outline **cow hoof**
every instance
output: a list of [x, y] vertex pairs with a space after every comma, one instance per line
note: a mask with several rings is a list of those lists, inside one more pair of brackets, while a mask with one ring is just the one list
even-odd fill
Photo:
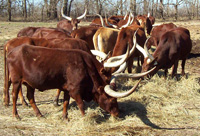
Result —
[[18, 116], [20, 115], [14, 115], [14, 119], [18, 120], [19, 121], [22, 119]]
[[57, 103], [59, 102], [54, 102], [54, 104], [52, 104], [56, 107], [57, 107], [61, 106]]
[[5, 102], [2, 104], [6, 107], [10, 106], [8, 105], [10, 104]]

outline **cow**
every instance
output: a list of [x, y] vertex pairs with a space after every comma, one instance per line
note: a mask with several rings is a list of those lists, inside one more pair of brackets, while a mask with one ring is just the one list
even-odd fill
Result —
[[85, 26], [86, 27], [82, 27], [73, 31], [72, 32], [71, 34], [72, 38], [76, 38], [81, 39], [87, 42], [90, 49], [94, 49], [94, 47], [93, 40], [92, 40], [94, 35], [99, 28], [100, 27]]
[[[51, 48], [27, 45], [22, 45], [15, 48], [7, 54], [7, 67], [8, 69], [6, 79], [5, 77], [6, 86], [8, 86], [9, 77], [13, 86], [13, 117], [20, 119], [17, 109], [16, 105], [18, 94], [22, 84], [24, 84], [27, 88], [27, 97], [31, 105], [34, 110], [37, 117], [41, 117], [42, 115], [35, 102], [34, 93], [35, 89], [38, 89], [40, 91], [44, 91], [48, 89], [58, 89], [64, 91], [63, 116], [64, 119], [67, 119], [67, 108], [71, 97], [75, 100], [83, 116], [85, 114], [84, 109], [84, 104], [83, 100], [88, 102], [92, 100], [98, 103], [101, 108], [108, 112], [113, 116], [119, 116], [119, 111], [117, 99], [108, 95], [114, 91], [109, 84], [111, 77], [111, 73], [105, 69], [102, 64], [95, 59], [92, 55], [84, 51], [73, 49], [75, 50], [66, 50]], [[140, 79], [137, 84], [127, 92], [125, 96], [123, 92], [121, 97], [125, 97], [129, 95], [137, 89], [135, 88], [139, 85]], [[116, 97], [120, 97], [118, 94]], [[129, 51], [127, 49], [127, 54]]]
[[147, 36], [151, 34], [150, 33], [152, 29], [152, 24], [149, 18], [150, 14], [148, 16], [144, 15], [139, 15], [136, 17], [137, 21], [141, 24], [139, 25], [142, 26], [145, 30]]
[[164, 33], [173, 29], [177, 27], [175, 24], [171, 23], [167, 23], [163, 24], [154, 26], [152, 30], [151, 31], [150, 35], [151, 35], [150, 39], [149, 39], [147, 44], [147, 48], [150, 49], [152, 45], [156, 47], [158, 46], [160, 38]]
[[84, 13], [80, 16], [76, 18], [74, 18], [64, 15], [63, 10], [63, 9], [62, 7], [61, 14], [64, 19], [65, 17], [65, 19], [58, 22], [57, 24], [57, 28], [62, 29], [63, 29], [68, 32], [70, 33], [74, 30], [78, 29], [78, 24], [79, 24], [81, 19], [82, 19], [86, 16], [87, 12], [87, 8], [86, 8]]
[[[145, 33], [144, 28], [138, 25], [132, 25], [125, 28], [123, 28], [119, 31], [117, 39], [115, 46], [113, 50], [112, 57], [122, 55], [126, 51], [126, 47], [129, 42], [130, 47], [134, 46], [133, 45], [133, 38], [134, 34], [136, 31], [137, 30], [136, 36], [136, 40], [138, 44], [142, 47], [144, 47], [144, 44], [146, 40], [146, 36]], [[141, 53], [137, 50], [133, 53], [133, 55], [129, 57], [128, 62], [128, 72], [130, 73], [132, 72], [133, 62], [133, 58], [136, 57], [141, 57], [142, 62], [143, 64], [143, 57]], [[118, 69], [113, 67], [111, 71], [114, 72]], [[138, 66], [139, 64], [139, 59], [138, 61]]]
[[[26, 44], [36, 46], [40, 46], [44, 47], [53, 48], [72, 49], [80, 49], [87, 52], [91, 54], [89, 47], [88, 49], [88, 44], [84, 41], [80, 39], [69, 38], [63, 39], [48, 39], [48, 40], [44, 38], [40, 38], [22, 37], [17, 37], [7, 42], [4, 46], [4, 75], [6, 78], [6, 70], [7, 72], [6, 63], [6, 59], [7, 55], [10, 51], [16, 47], [21, 46], [19, 45]], [[3, 95], [4, 105], [7, 106], [9, 105], [9, 93], [10, 81], [7, 89], [4, 83], [4, 93]], [[54, 100], [54, 105], [58, 105], [58, 100], [60, 92], [58, 89], [56, 97]], [[24, 99], [21, 90], [20, 93], [20, 99], [23, 105], [27, 105], [26, 101]]]
[[71, 37], [69, 32], [66, 31], [62, 29], [54, 28], [38, 27], [27, 27], [22, 29], [18, 32], [17, 37], [27, 36], [28, 37], [46, 38], [48, 39], [57, 38], [62, 39], [66, 38], [70, 38]]
[[[152, 76], [160, 69], [164, 69], [165, 71], [165, 77], [167, 76], [168, 70], [168, 69], [172, 67], [172, 72], [171, 76], [173, 77], [176, 76], [177, 72], [178, 62], [180, 60], [182, 60], [182, 65], [181, 63], [182, 69], [182, 70], [181, 74], [184, 75], [185, 73], [184, 69], [186, 60], [191, 50], [192, 46], [192, 42], [190, 38], [190, 33], [188, 29], [182, 27], [178, 27], [164, 33], [160, 38], [159, 44], [158, 45], [152, 56], [153, 56], [153, 60], [152, 58], [151, 61], [147, 61], [148, 57], [146, 57], [143, 64], [142, 69], [143, 72], [148, 70], [155, 66], [156, 66], [156, 69], [148, 75], [151, 76]], [[148, 49], [147, 52], [148, 54]]]
[[38, 38], [42, 38], [51, 39], [56, 38], [60, 39], [71, 38], [71, 37], [70, 33], [60, 29], [45, 28], [39, 28], [39, 30], [38, 28], [32, 36], [33, 37]]
[[100, 27], [102, 28], [99, 28], [96, 32], [93, 37], [93, 41], [95, 49], [96, 50], [98, 50], [107, 54], [110, 52], [108, 51], [113, 51], [115, 45], [119, 30], [118, 29], [110, 28]]
[[97, 18], [93, 19], [91, 23], [90, 22], [90, 26], [100, 27], [104, 26], [102, 27], [114, 27], [109, 24], [117, 25], [117, 21], [113, 20], [114, 19], [109, 19], [105, 18], [103, 19], [101, 15], [97, 14], [100, 18]]
[[22, 29], [18, 32], [17, 37], [28, 36], [28, 37], [32, 37], [32, 36], [35, 32], [37, 29], [42, 28], [40, 27], [26, 27]]

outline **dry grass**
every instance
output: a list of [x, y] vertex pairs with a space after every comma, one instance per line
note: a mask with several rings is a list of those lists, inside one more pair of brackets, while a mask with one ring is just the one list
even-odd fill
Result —
[[[97, 135], [101, 136], [103, 135], [107, 136], [114, 135], [112, 136], [133, 135], [161, 135], [165, 136], [174, 135], [182, 136], [183, 135], [196, 136], [200, 135], [200, 86], [199, 82], [200, 74], [195, 70], [199, 69], [199, 65], [195, 66], [188, 65], [196, 60], [196, 58], [192, 58], [186, 65], [187, 77], [181, 77], [177, 80], [173, 79], [165, 79], [161, 76], [162, 71], [151, 79], [142, 81], [137, 90], [137, 91], [127, 98], [118, 99], [120, 111], [120, 118], [113, 118], [98, 107], [94, 102], [86, 103], [86, 115], [82, 118], [80, 111], [77, 107], [75, 101], [71, 100], [68, 112], [69, 121], [62, 121], [62, 105], [54, 108], [52, 100], [56, 92], [55, 90], [50, 90], [43, 92], [36, 91], [35, 97], [38, 106], [44, 117], [39, 119], [35, 117], [35, 115], [31, 107], [23, 107], [18, 101], [18, 112], [22, 119], [20, 122], [12, 117], [12, 106], [4, 107], [2, 103], [2, 99], [0, 99], [0, 134], [8, 136], [27, 135], [46, 135], [55, 136], [59, 135], [61, 136], [65, 135], [92, 136]], [[7, 40], [16, 36], [17, 31], [26, 26], [55, 26], [56, 23], [12, 23], [2, 22], [0, 25], [0, 39], [2, 44]], [[125, 80], [121, 80], [122, 85], [118, 86], [121, 91], [128, 89], [136, 83], [136, 81], [129, 79]], [[0, 57], [0, 77], [1, 75], [0, 89], [3, 90], [3, 56], [1, 52]], [[27, 89], [23, 88], [25, 97]], [[0, 91], [0, 95], [2, 96], [2, 91]], [[61, 102], [63, 96], [60, 96]], [[192, 38], [196, 37], [192, 34]], [[190, 68], [194, 66], [196, 69]], [[196, 63], [199, 64], [200, 60]], [[9, 24], [9, 26], [5, 25]]]

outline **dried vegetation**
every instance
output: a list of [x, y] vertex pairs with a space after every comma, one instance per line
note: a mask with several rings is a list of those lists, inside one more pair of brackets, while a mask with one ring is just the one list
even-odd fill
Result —
[[[192, 55], [186, 64], [186, 69], [187, 77], [180, 77], [178, 80], [169, 78], [165, 80], [162, 75], [164, 71], [161, 71], [151, 79], [142, 81], [137, 90], [137, 91], [127, 98], [118, 99], [120, 111], [120, 118], [114, 118], [100, 109], [98, 105], [93, 102], [86, 103], [86, 114], [83, 118], [73, 99], [71, 101], [68, 112], [69, 121], [62, 121], [62, 105], [58, 107], [54, 107], [52, 101], [56, 92], [55, 90], [48, 90], [44, 92], [36, 91], [35, 97], [38, 106], [45, 118], [36, 118], [31, 107], [23, 107], [18, 100], [18, 112], [22, 119], [21, 121], [15, 120], [12, 116], [12, 101], [10, 107], [4, 107], [2, 103], [2, 99], [0, 99], [0, 134], [8, 136], [25, 135], [49, 135], [47, 136], [53, 135], [57, 136], [70, 135], [86, 136], [119, 135], [117, 136], [126, 135], [161, 135], [165, 136], [174, 135], [191, 135], [195, 136], [200, 135], [200, 64], [200, 44], [199, 37], [200, 39], [199, 31], [200, 23], [192, 22], [178, 22], [177, 24], [185, 27], [190, 30], [193, 43]], [[17, 32], [22, 28], [26, 26], [56, 26], [55, 23], [14, 23], [0, 22], [0, 43], [1, 45], [10, 39], [15, 37]], [[136, 81], [129, 79], [122, 79], [118, 88], [122, 91], [128, 89], [136, 83]], [[1, 79], [0, 86], [0, 96], [2, 96], [3, 85], [4, 81], [3, 76], [3, 53], [1, 50], [0, 59], [0, 75]], [[23, 88], [24, 96], [26, 95], [26, 89]], [[59, 100], [62, 104], [62, 95]]]

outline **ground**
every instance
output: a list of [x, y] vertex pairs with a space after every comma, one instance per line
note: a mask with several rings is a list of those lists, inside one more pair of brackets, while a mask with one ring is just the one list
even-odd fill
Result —
[[[4, 72], [3, 67], [4, 66], [3, 59], [3, 50], [0, 51], [0, 75], [1, 79], [0, 86], [0, 134], [8, 136], [25, 135], [61, 135], [59, 136], [68, 135], [124, 135], [161, 135], [165, 136], [174, 135], [183, 136], [181, 135], [195, 136], [200, 135], [200, 65], [200, 20], [191, 21], [175, 22], [178, 26], [181, 26], [190, 29], [191, 38], [193, 43], [193, 47], [190, 55], [186, 63], [186, 77], [181, 77], [178, 81], [174, 79], [165, 79], [161, 76], [155, 75], [151, 80], [143, 80], [136, 92], [130, 96], [126, 98], [119, 99], [120, 117], [118, 118], [114, 118], [100, 109], [98, 105], [93, 102], [86, 103], [86, 114], [83, 118], [80, 112], [76, 105], [76, 103], [72, 100], [70, 104], [68, 114], [70, 120], [68, 122], [62, 120], [62, 105], [58, 107], [53, 107], [53, 101], [56, 91], [54, 90], [50, 90], [43, 92], [36, 91], [35, 96], [37, 105], [44, 116], [44, 118], [36, 118], [32, 108], [22, 106], [19, 100], [17, 107], [21, 120], [19, 121], [12, 117], [12, 99], [9, 107], [4, 107], [2, 101], [2, 93], [4, 81], [3, 72]], [[0, 22], [0, 49], [3, 49], [3, 44], [7, 41], [15, 37], [18, 31], [23, 28], [29, 26], [36, 26], [55, 27], [57, 22], [44, 23], [36, 22], [30, 22], [26, 23], [22, 22]], [[137, 82], [130, 79], [121, 81], [119, 82], [124, 85], [119, 86], [119, 89], [125, 90]], [[26, 88], [23, 88], [24, 97], [26, 95]], [[59, 100], [62, 104], [62, 95]], [[86, 25], [87, 23], [82, 22], [81, 25]], [[180, 74], [180, 65], [178, 71]]]

